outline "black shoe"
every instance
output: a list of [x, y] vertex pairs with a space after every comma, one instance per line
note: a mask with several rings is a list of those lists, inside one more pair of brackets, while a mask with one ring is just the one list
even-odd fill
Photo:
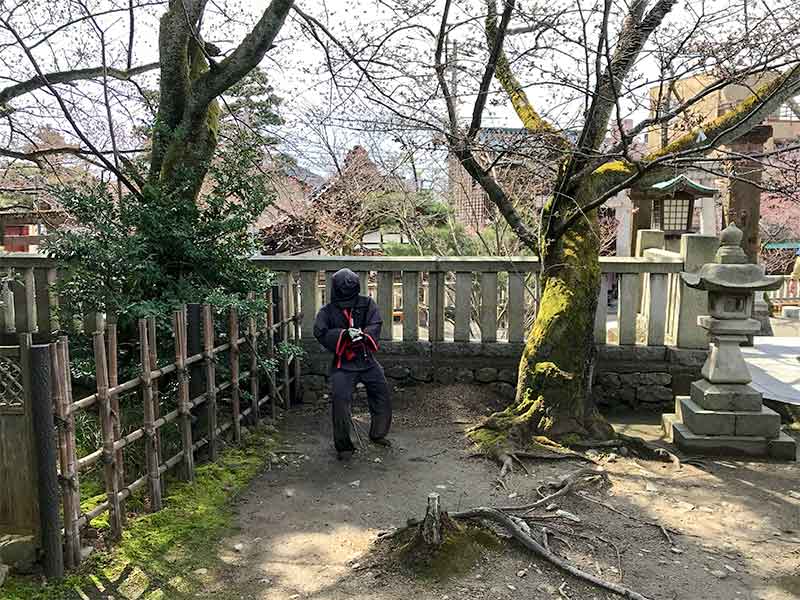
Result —
[[353, 450], [348, 450], [346, 451], [338, 451], [337, 453], [337, 457], [339, 461], [348, 462], [353, 458], [354, 452]]
[[371, 442], [376, 445], [388, 448], [392, 446], [392, 445], [391, 441], [384, 437], [380, 438], [371, 438]]

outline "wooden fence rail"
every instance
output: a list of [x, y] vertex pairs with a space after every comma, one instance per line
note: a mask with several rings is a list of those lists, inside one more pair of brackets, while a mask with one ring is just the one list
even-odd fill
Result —
[[[165, 473], [180, 465], [179, 477], [189, 481], [193, 480], [197, 451], [207, 447], [207, 458], [216, 459], [222, 436], [230, 430], [233, 442], [240, 441], [242, 422], [258, 423], [262, 406], [270, 403], [272, 419], [277, 415], [277, 406], [287, 409], [300, 388], [300, 360], [276, 351], [277, 343], [297, 340], [302, 315], [296, 311], [298, 285], [286, 278], [273, 298], [278, 304], [270, 308], [266, 319], [248, 318], [245, 336], [240, 334], [240, 316], [233, 307], [224, 317], [225, 342], [218, 344], [213, 308], [208, 305], [201, 306], [202, 323], [191, 323], [186, 307], [174, 313], [171, 331], [175, 347], [174, 361], [159, 366], [155, 323], [153, 317], [138, 321], [139, 376], [121, 383], [117, 380], [117, 333], [113, 319], [93, 335], [96, 384], [95, 393], [73, 401], [68, 338], [63, 336], [51, 345], [54, 405], [58, 424], [58, 456], [64, 519], [65, 563], [67, 567], [78, 566], [81, 555], [81, 531], [100, 515], [108, 512], [111, 538], [118, 539], [125, 525], [125, 501], [138, 490], [146, 490], [150, 509], [157, 512], [162, 506]], [[78, 458], [75, 421], [77, 413], [95, 409], [99, 416], [102, 446]], [[103, 466], [102, 476], [105, 486], [105, 500], [90, 510], [81, 511], [80, 475], [99, 464]], [[123, 431], [120, 398], [127, 393], [137, 393], [143, 410], [142, 426], [130, 431]], [[144, 443], [144, 474], [130, 474], [123, 471], [124, 451], [140, 440]], [[164, 427], [174, 423], [179, 433], [180, 449], [166, 459], [162, 455], [165, 449], [160, 435]], [[189, 355], [189, 330], [198, 326], [202, 332], [202, 351]], [[191, 368], [199, 364], [205, 385], [192, 397], [190, 384]], [[174, 408], [163, 415], [168, 390], [165, 380], [169, 375], [175, 378]], [[205, 416], [205, 427], [201, 432], [192, 427], [193, 413]], [[278, 368], [274, 373], [262, 368], [266, 358], [278, 360]], [[242, 384], [249, 380], [246, 409], [241, 407]], [[249, 369], [242, 371], [240, 367], [242, 348], [249, 357]], [[220, 364], [228, 367], [223, 381], [218, 381]], [[227, 362], [218, 360], [227, 353]]]

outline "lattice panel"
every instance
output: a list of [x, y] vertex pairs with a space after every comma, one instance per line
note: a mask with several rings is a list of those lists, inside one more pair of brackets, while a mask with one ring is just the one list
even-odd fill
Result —
[[18, 409], [22, 408], [24, 395], [22, 370], [18, 359], [10, 356], [0, 356], [0, 410], [7, 409]]

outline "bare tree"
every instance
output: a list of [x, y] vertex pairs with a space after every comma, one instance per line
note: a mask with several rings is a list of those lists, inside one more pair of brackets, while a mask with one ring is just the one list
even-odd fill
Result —
[[[594, 353], [592, 332], [600, 279], [598, 210], [610, 198], [635, 185], [645, 186], [702, 162], [704, 168], [731, 157], [717, 151], [741, 137], [800, 91], [799, 21], [789, 1], [754, 7], [742, 1], [693, 3], [680, 8], [675, 0], [579, 2], [560, 1], [521, 5], [514, 0], [444, 0], [428, 5], [423, 16], [418, 2], [388, 1], [396, 19], [371, 36], [365, 34], [352, 44], [330, 43], [341, 52], [335, 66], [343, 96], [389, 111], [405, 123], [445, 140], [451, 154], [478, 184], [523, 245], [540, 256], [542, 294], [536, 319], [529, 331], [522, 359], [516, 400], [471, 432], [474, 440], [495, 453], [542, 436], [558, 440], [609, 437], [614, 432], [594, 407], [589, 395]], [[498, 114], [508, 102], [537, 148], [525, 152], [539, 166], [528, 173], [550, 191], [541, 215], [516, 201], [486, 157], [480, 135], [485, 120]], [[731, 84], [749, 86], [749, 96], [720, 115], [703, 112], [707, 99]], [[637, 137], [644, 133], [663, 135], [664, 148], [642, 155]], [[452, 59], [446, 51], [452, 39], [459, 39], [458, 86], [454, 86]], [[679, 93], [678, 81], [697, 75], [705, 76], [691, 93]], [[323, 23], [303, 13], [306, 27], [320, 37], [328, 32]], [[622, 127], [626, 117], [640, 117], [632, 127]], [[403, 43], [391, 43], [404, 32]]]

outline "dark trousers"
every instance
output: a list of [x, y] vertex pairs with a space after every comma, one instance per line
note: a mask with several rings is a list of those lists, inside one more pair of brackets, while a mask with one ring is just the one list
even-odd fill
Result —
[[385, 437], [389, 431], [392, 417], [391, 399], [388, 385], [382, 366], [376, 365], [364, 371], [350, 371], [339, 369], [332, 369], [330, 376], [330, 380], [332, 392], [334, 444], [338, 452], [355, 450], [350, 436], [351, 424], [351, 406], [352, 396], [356, 386], [360, 381], [366, 389], [371, 420], [369, 435], [372, 440]]

